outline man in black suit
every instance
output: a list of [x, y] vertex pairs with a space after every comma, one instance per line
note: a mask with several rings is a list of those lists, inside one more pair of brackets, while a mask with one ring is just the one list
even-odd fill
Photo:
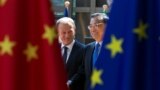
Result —
[[67, 85], [69, 86], [70, 90], [84, 90], [84, 79], [82, 75], [81, 74], [81, 70], [79, 70], [79, 68], [82, 64], [84, 49], [84, 45], [79, 42], [75, 40], [75, 31], [76, 29], [74, 21], [71, 18], [67, 17], [62, 17], [64, 18], [60, 18], [56, 23], [57, 28], [59, 37], [59, 40], [61, 44], [61, 48], [62, 54], [66, 68], [66, 69], [68, 76], [68, 80]]
[[101, 13], [95, 13], [91, 15], [90, 24], [88, 27], [89, 30], [92, 37], [95, 41], [96, 42], [92, 42], [86, 45], [85, 51], [85, 55], [84, 60], [85, 58], [84, 64], [86, 80], [86, 87], [87, 89], [89, 85], [92, 72], [93, 69], [97, 59], [98, 55], [99, 54], [102, 43], [103, 36], [107, 22], [109, 18], [105, 15], [107, 14]]

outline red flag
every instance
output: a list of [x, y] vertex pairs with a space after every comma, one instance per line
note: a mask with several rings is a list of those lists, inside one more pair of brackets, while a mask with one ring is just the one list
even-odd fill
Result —
[[55, 28], [55, 24], [52, 10], [50, 4], [49, 0], [0, 0], [0, 90], [67, 90], [66, 82], [66, 78], [64, 68], [63, 62], [61, 58], [60, 49], [58, 46], [57, 34]]

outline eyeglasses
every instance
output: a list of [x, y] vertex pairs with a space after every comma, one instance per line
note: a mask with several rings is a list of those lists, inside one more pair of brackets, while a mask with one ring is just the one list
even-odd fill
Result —
[[100, 25], [104, 23], [97, 23], [95, 24], [90, 24], [88, 27], [89, 31], [91, 28], [98, 28], [99, 26]]

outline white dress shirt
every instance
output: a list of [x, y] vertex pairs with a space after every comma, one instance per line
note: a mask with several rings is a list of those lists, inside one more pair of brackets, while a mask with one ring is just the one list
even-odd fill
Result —
[[96, 41], [95, 45], [99, 43], [100, 45], [98, 53], [99, 54], [102, 46], [102, 42], [103, 41], [99, 42]]
[[61, 53], [63, 56], [64, 50], [63, 46], [64, 48], [64, 46], [68, 48], [67, 51], [67, 57], [66, 64], [67, 62], [69, 57], [72, 50], [73, 46], [75, 42], [75, 40], [73, 40], [70, 44], [66, 46], [62, 43], [61, 46]]

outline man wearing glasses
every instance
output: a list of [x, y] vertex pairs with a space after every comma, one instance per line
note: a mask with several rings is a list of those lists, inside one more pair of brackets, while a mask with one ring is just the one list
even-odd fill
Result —
[[91, 15], [90, 24], [88, 27], [89, 30], [92, 37], [95, 41], [96, 42], [88, 43], [90, 44], [86, 45], [84, 58], [84, 61], [85, 59], [84, 64], [86, 79], [86, 84], [88, 87], [89, 82], [90, 84], [90, 79], [92, 72], [93, 69], [97, 59], [98, 55], [99, 54], [102, 43], [103, 36], [107, 22], [110, 19], [105, 15], [107, 14], [101, 13], [95, 13]]

